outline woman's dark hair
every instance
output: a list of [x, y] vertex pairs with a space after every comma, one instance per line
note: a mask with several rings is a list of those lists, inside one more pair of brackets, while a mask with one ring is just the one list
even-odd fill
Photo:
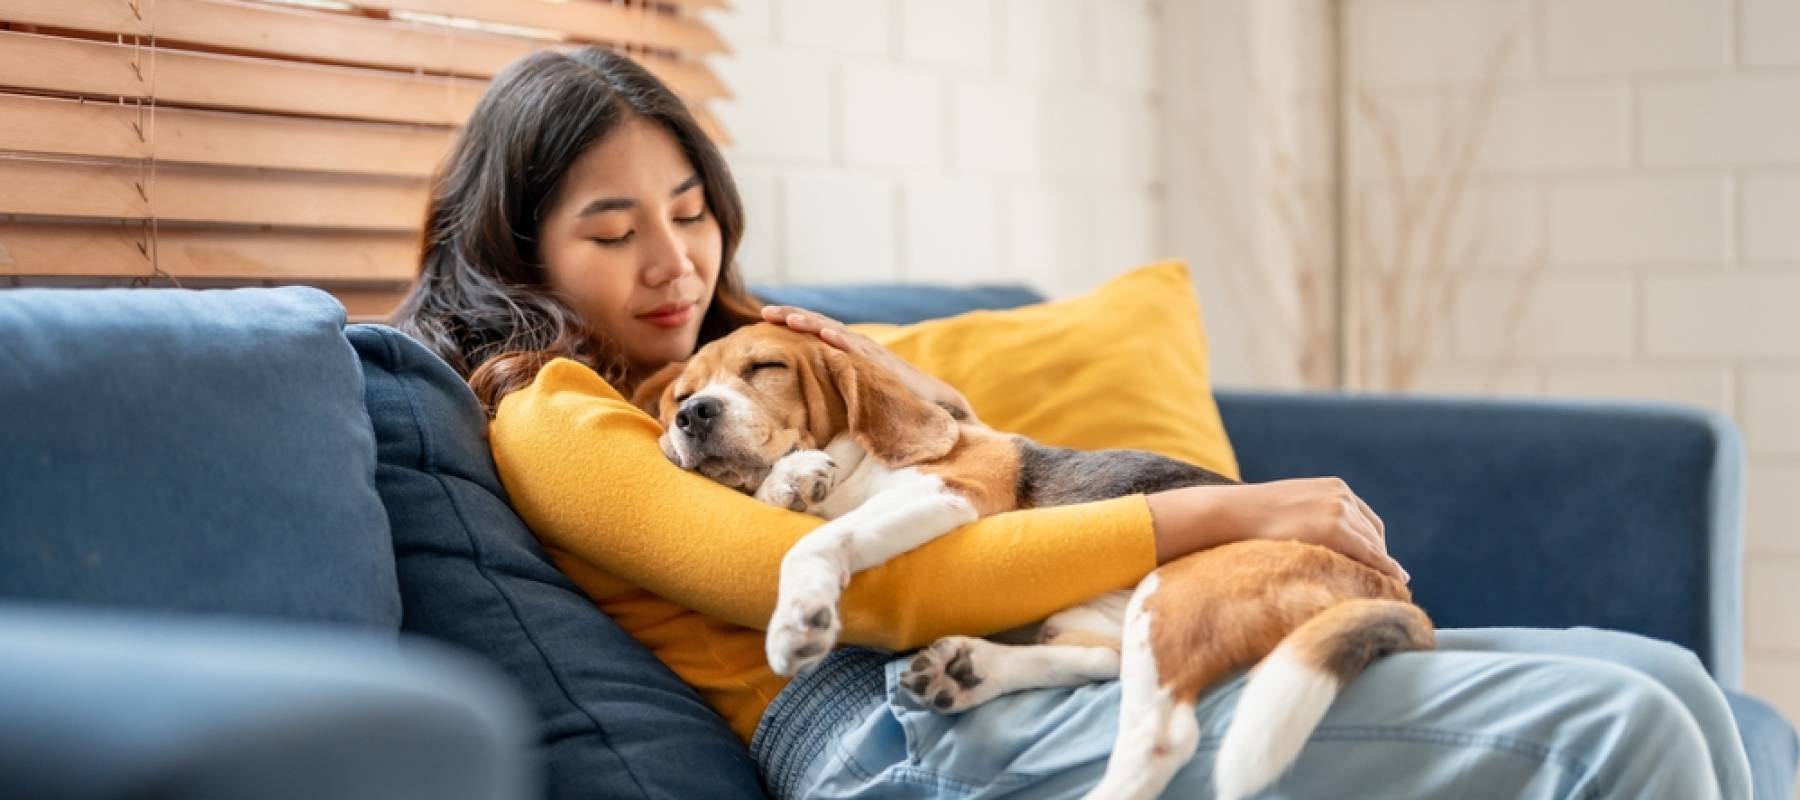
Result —
[[662, 125], [675, 139], [697, 172], [723, 242], [714, 297], [700, 326], [699, 343], [706, 343], [759, 318], [755, 304], [745, 292], [733, 260], [743, 229], [742, 202], [723, 158], [678, 97], [654, 76], [625, 56], [592, 45], [570, 52], [539, 51], [514, 62], [492, 80], [434, 179], [423, 235], [421, 274], [392, 317], [393, 324], [434, 351], [468, 380], [490, 415], [503, 396], [529, 383], [548, 360], [564, 356], [586, 364], [618, 387], [628, 367], [620, 350], [605, 341], [551, 291], [538, 247], [539, 226], [577, 158], [633, 116]]

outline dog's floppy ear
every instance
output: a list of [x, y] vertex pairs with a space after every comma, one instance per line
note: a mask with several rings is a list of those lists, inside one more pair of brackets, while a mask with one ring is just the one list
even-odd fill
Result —
[[947, 411], [916, 396], [892, 373], [864, 358], [833, 350], [825, 356], [831, 377], [845, 404], [847, 428], [863, 448], [890, 467], [899, 468], [941, 459], [951, 451], [959, 435], [959, 425]]
[[830, 353], [838, 352], [829, 345], [819, 342], [810, 347], [807, 356], [796, 360], [795, 367], [803, 405], [807, 418], [806, 428], [810, 446], [816, 448], [824, 448], [838, 432], [848, 430], [846, 402], [836, 389], [828, 359]]
[[673, 383], [685, 367], [685, 362], [678, 362], [669, 364], [642, 382], [634, 391], [631, 399], [632, 403], [661, 422], [663, 408], [672, 401]]

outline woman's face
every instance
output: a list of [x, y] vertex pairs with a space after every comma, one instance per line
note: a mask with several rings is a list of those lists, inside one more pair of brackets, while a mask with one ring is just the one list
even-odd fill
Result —
[[669, 363], [687, 358], [694, 351], [702, 318], [709, 307], [720, 268], [722, 239], [699, 176], [670, 132], [658, 124], [632, 116], [574, 163], [540, 231], [540, 249], [552, 290], [598, 332], [620, 348], [631, 366], [633, 381]]

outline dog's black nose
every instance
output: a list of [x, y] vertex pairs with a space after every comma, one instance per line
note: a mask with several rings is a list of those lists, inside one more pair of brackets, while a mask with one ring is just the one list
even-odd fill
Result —
[[676, 417], [676, 426], [684, 433], [693, 438], [701, 438], [709, 432], [715, 419], [719, 416], [722, 410], [722, 403], [715, 397], [692, 398], [680, 407]]

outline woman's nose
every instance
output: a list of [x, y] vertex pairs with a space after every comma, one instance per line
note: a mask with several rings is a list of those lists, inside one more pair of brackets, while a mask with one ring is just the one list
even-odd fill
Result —
[[681, 277], [691, 270], [685, 244], [673, 226], [665, 224], [657, 227], [643, 251], [646, 260], [643, 271], [644, 282], [650, 286], [658, 286]]

